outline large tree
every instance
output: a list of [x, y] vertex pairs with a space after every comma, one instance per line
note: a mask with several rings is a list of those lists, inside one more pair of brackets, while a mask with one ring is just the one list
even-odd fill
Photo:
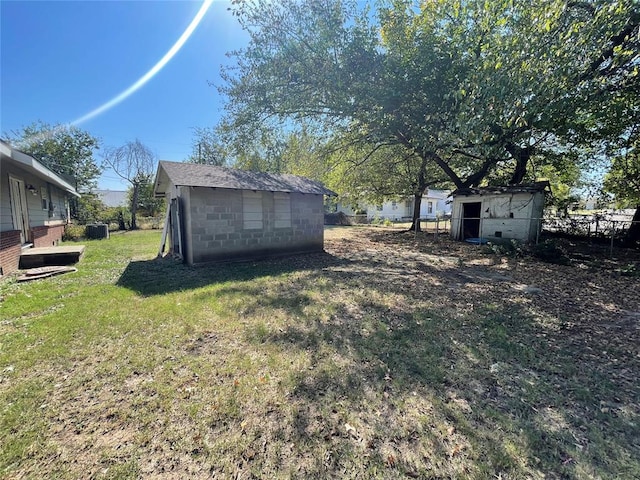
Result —
[[[164, 198], [156, 198], [154, 192], [154, 179], [153, 175], [150, 175], [142, 180], [138, 188], [137, 213], [140, 212], [144, 215], [154, 217], [162, 213], [165, 209], [166, 203]], [[127, 197], [130, 205], [133, 201], [134, 188], [130, 187], [127, 193]]]
[[41, 121], [37, 121], [8, 135], [7, 140], [20, 150], [31, 155], [54, 172], [73, 178], [78, 191], [85, 194], [96, 188], [97, 180], [101, 173], [101, 168], [94, 157], [94, 153], [99, 149], [100, 143], [98, 139], [86, 131], [74, 126], [59, 125], [51, 125]]
[[[238, 64], [225, 72], [226, 84], [221, 91], [228, 96], [227, 123], [238, 139], [247, 138], [259, 128], [311, 121], [334, 133], [334, 138], [354, 139], [365, 159], [377, 159], [372, 153], [390, 146], [404, 150], [398, 157], [406, 159], [413, 178], [405, 183], [420, 192], [434, 179], [431, 173], [434, 165], [457, 187], [475, 186], [498, 177], [517, 184], [528, 178], [532, 158], [539, 164], [549, 158], [545, 153], [567, 151], [595, 138], [620, 134], [598, 119], [604, 105], [615, 104], [620, 95], [637, 87], [633, 80], [637, 72], [638, 4], [622, 0], [583, 2], [506, 0], [490, 2], [436, 0], [415, 5], [397, 0], [373, 14], [357, 4], [337, 0], [272, 2], [259, 0], [237, 4], [234, 12], [252, 37], [248, 48], [236, 54]], [[620, 128], [633, 110], [622, 111], [616, 126]]]
[[221, 140], [218, 132], [215, 128], [207, 127], [197, 127], [193, 129], [194, 135], [192, 143], [192, 152], [186, 160], [191, 163], [207, 164], [211, 165], [222, 166], [226, 164], [229, 154], [226, 149]]
[[148, 184], [156, 164], [156, 156], [150, 149], [137, 139], [118, 147], [113, 147], [106, 149], [104, 156], [104, 161], [105, 167], [109, 167], [120, 177], [131, 185], [130, 203], [131, 221], [131, 230], [137, 229], [136, 213], [139, 207], [139, 202], [141, 190]]
[[614, 157], [609, 171], [605, 177], [604, 182], [604, 189], [615, 196], [617, 205], [621, 206], [635, 208], [635, 212], [632, 220], [632, 224], [627, 235], [627, 240], [630, 245], [640, 246], [640, 125], [636, 125], [632, 132], [632, 136], [628, 144], [618, 155]]

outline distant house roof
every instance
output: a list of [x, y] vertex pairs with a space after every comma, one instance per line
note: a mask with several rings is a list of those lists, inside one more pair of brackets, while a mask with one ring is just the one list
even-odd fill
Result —
[[94, 193], [98, 196], [102, 203], [107, 207], [115, 207], [126, 206], [127, 202], [127, 191], [103, 190], [96, 190]]
[[335, 196], [336, 194], [322, 185], [322, 183], [302, 177], [288, 174], [278, 174], [262, 173], [209, 165], [160, 161], [158, 167], [154, 188], [154, 194], [159, 195], [165, 193], [170, 183], [176, 186], [206, 187], [242, 190], [264, 191], [328, 195]]
[[79, 198], [81, 196], [72, 185], [60, 175], [52, 171], [39, 162], [33, 157], [13, 147], [5, 141], [0, 140], [0, 152], [2, 160], [10, 162], [15, 164], [39, 178]]
[[541, 181], [528, 184], [501, 186], [473, 187], [456, 189], [451, 195], [455, 197], [460, 195], [464, 196], [475, 195], [486, 195], [522, 193], [534, 193], [543, 192], [546, 190], [550, 189], [550, 185], [548, 181]]

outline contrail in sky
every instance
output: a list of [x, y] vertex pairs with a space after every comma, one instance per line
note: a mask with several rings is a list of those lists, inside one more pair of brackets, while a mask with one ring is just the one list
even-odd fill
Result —
[[179, 51], [190, 37], [197, 27], [213, 2], [213, 0], [205, 0], [196, 15], [182, 34], [167, 53], [144, 75], [128, 88], [107, 102], [81, 117], [71, 122], [70, 125], [77, 125], [87, 121], [105, 112], [123, 101], [143, 86], [161, 70]]

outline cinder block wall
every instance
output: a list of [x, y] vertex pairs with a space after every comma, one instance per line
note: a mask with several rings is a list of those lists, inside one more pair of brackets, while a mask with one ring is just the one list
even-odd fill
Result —
[[245, 229], [243, 219], [243, 198], [242, 191], [223, 189], [201, 188], [190, 188], [188, 210], [185, 216], [186, 241], [190, 242], [192, 263], [199, 263], [237, 259], [255, 258], [280, 254], [323, 251], [324, 216], [323, 211], [323, 195], [290, 194], [291, 216], [291, 226], [287, 228], [276, 228], [273, 194], [269, 192], [262, 192], [262, 229]]

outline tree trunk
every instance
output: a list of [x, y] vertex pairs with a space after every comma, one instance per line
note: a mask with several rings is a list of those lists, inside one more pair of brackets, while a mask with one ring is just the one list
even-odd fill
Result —
[[137, 225], [136, 215], [138, 206], [139, 190], [140, 184], [134, 184], [133, 187], [131, 205], [131, 230], [135, 230], [138, 228]]
[[121, 208], [119, 209], [117, 220], [118, 219], [118, 227], [120, 231], [122, 231], [126, 230], [126, 226], [123, 213]]
[[640, 247], [640, 205], [637, 205], [636, 210], [632, 219], [632, 223], [628, 231], [625, 239], [625, 243], [630, 246], [636, 248]]
[[517, 162], [512, 176], [509, 182], [510, 185], [520, 184], [526, 176], [528, 163], [531, 157], [535, 152], [535, 147], [529, 146], [524, 148], [512, 143], [508, 143], [505, 148]]
[[411, 231], [421, 231], [420, 216], [420, 211], [422, 198], [422, 194], [414, 194], [414, 206], [412, 224], [410, 228]]

